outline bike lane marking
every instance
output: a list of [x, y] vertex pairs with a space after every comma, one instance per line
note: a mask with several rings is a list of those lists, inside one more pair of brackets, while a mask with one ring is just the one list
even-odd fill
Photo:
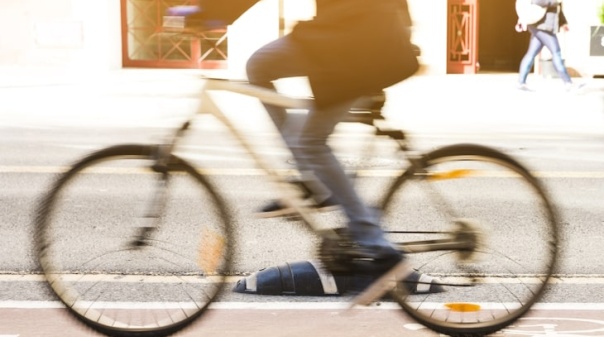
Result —
[[[349, 312], [343, 309], [348, 303], [319, 303], [307, 302], [299, 303], [277, 302], [273, 303], [217, 302], [213, 308], [190, 328], [174, 336], [190, 337], [195, 336], [246, 337], [305, 337], [315, 335], [320, 332], [331, 337], [401, 336], [412, 337], [442, 337], [415, 322], [401, 311], [396, 304], [387, 303]], [[496, 337], [592, 337], [604, 335], [604, 303], [579, 304], [561, 304], [539, 304], [526, 315], [512, 325], [491, 336]], [[0, 327], [19, 333], [0, 337], [34, 337], [43, 336], [85, 337], [99, 336], [70, 318], [65, 309], [51, 309], [61, 305], [55, 302], [35, 302], [27, 307], [39, 306], [39, 309], [0, 309]]]
[[[587, 337], [604, 336], [604, 303], [536, 303], [525, 316], [520, 318], [511, 325], [503, 329], [499, 332], [491, 335], [493, 337], [511, 337], [515, 336], [538, 337]], [[411, 323], [404, 326], [407, 331], [417, 331], [426, 330], [428, 329], [416, 323]]]
[[555, 336], [559, 337], [564, 336], [594, 336], [593, 334], [600, 336], [604, 335], [604, 320], [599, 320], [584, 318], [550, 317], [524, 317], [514, 324], [504, 329], [501, 334], [513, 336]]

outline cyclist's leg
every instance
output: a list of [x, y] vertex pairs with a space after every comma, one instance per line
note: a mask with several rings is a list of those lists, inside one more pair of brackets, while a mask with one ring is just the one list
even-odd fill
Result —
[[[270, 43], [257, 50], [249, 59], [247, 65], [247, 72], [249, 83], [274, 90], [276, 89], [272, 81], [283, 78], [302, 76], [306, 76], [309, 64], [299, 47], [289, 36], [285, 36]], [[279, 131], [286, 144], [290, 149], [294, 147], [299, 135], [299, 130], [286, 129], [287, 111], [283, 108], [267, 104], [263, 104]], [[327, 199], [331, 196], [331, 191], [314, 177], [314, 176], [307, 174], [303, 174], [304, 185], [312, 191], [313, 198], [319, 203]]]
[[[374, 247], [382, 247], [386, 255], [397, 253], [383, 236], [381, 229], [378, 225], [377, 215], [361, 201], [352, 184], [338, 161], [327, 144], [327, 139], [334, 129], [336, 124], [343, 119], [355, 100], [351, 100], [332, 107], [310, 111], [303, 129], [299, 136], [285, 134], [283, 128], [287, 114], [285, 109], [270, 105], [265, 105], [268, 112], [294, 156], [298, 167], [307, 185], [315, 195], [329, 196], [333, 194], [343, 206], [345, 212], [349, 219], [349, 227], [354, 238], [363, 245]], [[247, 64], [247, 71], [249, 83], [268, 88], [275, 89], [272, 81], [283, 78], [307, 75], [311, 65], [300, 48], [288, 35], [268, 44], [257, 51], [251, 56]]]
[[[275, 90], [273, 82], [278, 79], [291, 77], [304, 76], [307, 68], [307, 60], [300, 52], [299, 48], [295, 42], [293, 42], [289, 36], [285, 36], [265, 45], [253, 53], [247, 63], [247, 73], [248, 79], [251, 84]], [[286, 117], [286, 111], [281, 107], [265, 104], [266, 109], [276, 125], [280, 130], [285, 121]]]
[[341, 205], [349, 221], [349, 230], [355, 241], [374, 250], [375, 254], [387, 256], [399, 254], [384, 237], [383, 233], [379, 225], [378, 214], [364, 203], [356, 192], [352, 183], [327, 143], [328, 138], [339, 121], [343, 119], [355, 100], [351, 100], [323, 108], [313, 108], [309, 113], [306, 123], [303, 128], [298, 144], [294, 144], [293, 151], [300, 169], [304, 171], [312, 171], [322, 183], [326, 185]]

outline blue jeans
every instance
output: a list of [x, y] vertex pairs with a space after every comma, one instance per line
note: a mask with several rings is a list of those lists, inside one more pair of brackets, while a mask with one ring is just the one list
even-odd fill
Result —
[[[324, 200], [331, 195], [340, 203], [349, 221], [348, 226], [352, 233], [357, 239], [371, 245], [384, 245], [382, 232], [379, 226], [376, 211], [365, 205], [355, 190], [352, 183], [327, 143], [329, 137], [333, 132], [337, 124], [345, 117], [355, 100], [352, 100], [324, 108], [311, 108], [299, 130], [292, 132], [285, 128], [287, 116], [286, 110], [280, 107], [265, 104], [266, 109], [293, 155], [304, 182], [318, 201]], [[262, 47], [251, 56], [247, 64], [247, 75], [250, 83], [275, 90], [272, 81], [282, 78], [306, 76], [313, 65], [304, 55], [300, 48], [290, 36], [285, 36]]]
[[554, 33], [537, 29], [533, 27], [529, 26], [528, 29], [531, 33], [531, 37], [528, 50], [520, 63], [519, 78], [519, 83], [525, 84], [529, 73], [535, 58], [543, 48], [544, 46], [548, 48], [552, 55], [553, 64], [560, 78], [566, 83], [571, 83], [570, 77], [563, 62], [561, 54], [561, 49], [557, 37]]

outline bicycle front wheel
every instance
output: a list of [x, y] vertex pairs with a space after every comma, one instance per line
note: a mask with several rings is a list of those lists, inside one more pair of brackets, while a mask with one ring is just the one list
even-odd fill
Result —
[[108, 148], [89, 155], [59, 177], [47, 195], [42, 199], [38, 210], [35, 242], [40, 265], [51, 288], [71, 313], [82, 322], [97, 331], [112, 336], [164, 336], [176, 332], [200, 316], [222, 289], [231, 260], [231, 243], [228, 216], [222, 201], [207, 180], [185, 161], [175, 156], [169, 160], [167, 175], [151, 170], [158, 147], [138, 145], [121, 145]]
[[[433, 151], [423, 157], [420, 168], [408, 170], [399, 177], [383, 200], [384, 216], [382, 223], [391, 240], [400, 244], [402, 248], [418, 254], [406, 254], [412, 263], [422, 274], [436, 278], [444, 286], [445, 292], [430, 293], [427, 284], [412, 285], [417, 294], [399, 290], [393, 291], [393, 297], [407, 313], [420, 323], [438, 332], [452, 336], [481, 336], [501, 330], [526, 313], [544, 292], [555, 267], [558, 242], [558, 229], [555, 211], [539, 181], [517, 161], [497, 150], [477, 145], [458, 144]], [[421, 252], [420, 246], [435, 246], [448, 240], [464, 243], [462, 248], [441, 246], [437, 251]], [[411, 246], [403, 241], [423, 241], [422, 245]]]

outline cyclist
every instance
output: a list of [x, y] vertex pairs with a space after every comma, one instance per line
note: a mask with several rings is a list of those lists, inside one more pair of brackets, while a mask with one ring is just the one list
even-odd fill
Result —
[[[308, 78], [314, 95], [314, 107], [309, 111], [301, 131], [296, 137], [289, 137], [283, 127], [287, 114], [284, 108], [268, 105], [264, 105], [293, 154], [305, 188], [310, 192], [319, 206], [341, 205], [348, 219], [348, 232], [355, 244], [355, 256], [379, 262], [383, 265], [393, 265], [403, 257], [385, 238], [379, 223], [379, 214], [362, 201], [327, 142], [336, 125], [344, 118], [355, 101], [362, 96], [378, 92], [413, 75], [419, 66], [409, 35], [411, 21], [406, 0], [316, 0], [316, 16], [311, 20], [298, 23], [291, 33], [263, 46], [250, 57], [247, 64], [247, 75], [251, 84], [274, 89], [273, 81], [282, 78], [304, 76]], [[205, 12], [209, 18], [213, 13], [207, 13], [212, 3], [208, 2], [205, 7], [186, 6], [178, 8], [179, 13]], [[268, 213], [281, 210], [285, 207], [277, 203], [264, 210]]]
[[[341, 205], [348, 219], [348, 228], [351, 236], [357, 245], [358, 255], [375, 260], [400, 260], [400, 254], [385, 238], [379, 223], [379, 215], [371, 208], [364, 204], [327, 143], [328, 138], [338, 122], [342, 120], [358, 97], [379, 91], [409, 77], [417, 71], [418, 63], [409, 36], [408, 29], [411, 22], [406, 0], [316, 0], [316, 16], [311, 20], [298, 23], [291, 33], [262, 47], [251, 56], [247, 65], [247, 73], [250, 83], [268, 88], [274, 88], [272, 81], [282, 78], [302, 76], [308, 77], [315, 100], [314, 107], [309, 111], [302, 129], [297, 137], [290, 137], [282, 132], [282, 136], [293, 154], [304, 185], [312, 193], [318, 206]], [[264, 105], [279, 130], [283, 130], [286, 113], [281, 107]], [[277, 203], [264, 210], [270, 212], [284, 207]]]

